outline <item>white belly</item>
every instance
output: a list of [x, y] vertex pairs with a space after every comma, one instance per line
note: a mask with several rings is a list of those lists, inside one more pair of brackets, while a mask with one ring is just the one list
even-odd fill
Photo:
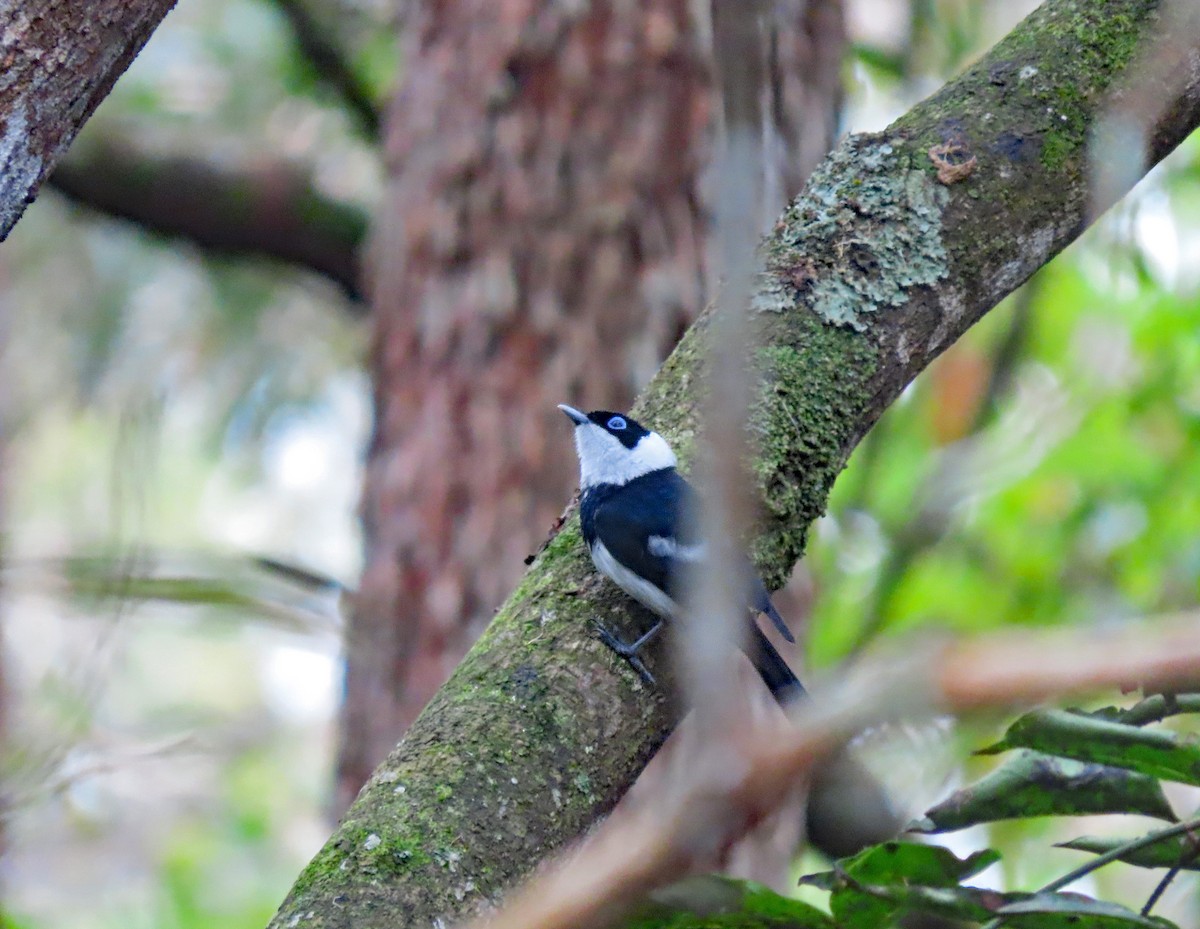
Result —
[[677, 607], [675, 603], [667, 594], [620, 563], [598, 539], [590, 551], [593, 561], [599, 571], [612, 580], [628, 594], [657, 614], [669, 619], [676, 615]]

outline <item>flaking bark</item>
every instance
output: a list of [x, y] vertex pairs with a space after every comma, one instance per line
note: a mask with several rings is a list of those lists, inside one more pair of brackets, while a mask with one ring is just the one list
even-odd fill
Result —
[[[764, 246], [765, 268], [755, 301], [761, 390], [755, 416], [764, 517], [755, 552], [766, 577], [781, 581], [802, 552], [809, 523], [823, 511], [830, 487], [853, 447], [906, 384], [983, 314], [1080, 234], [1086, 224], [1088, 130], [1157, 14], [1153, 0], [1050, 0], [971, 70], [879, 134], [849, 138], [825, 161]], [[300, 877], [273, 926], [439, 926], [500, 898], [504, 890], [611, 807], [669, 731], [676, 715], [660, 693], [652, 693], [592, 635], [595, 621], [622, 625], [636, 615], [626, 599], [595, 576], [572, 518], [549, 544], [475, 647], [363, 790], [336, 833]], [[636, 414], [665, 433], [688, 458], [703, 375], [706, 325], [703, 317], [689, 332], [636, 406]], [[1148, 142], [1148, 164], [1160, 160], [1200, 122], [1200, 68], [1193, 62]], [[939, 160], [962, 166], [974, 158], [974, 166], [938, 181]], [[660, 654], [653, 670], [666, 676]]]

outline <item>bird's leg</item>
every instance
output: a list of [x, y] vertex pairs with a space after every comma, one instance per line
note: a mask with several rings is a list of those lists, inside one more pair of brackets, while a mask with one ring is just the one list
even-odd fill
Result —
[[659, 620], [653, 627], [632, 643], [626, 643], [601, 625], [597, 624], [598, 633], [601, 640], [617, 654], [624, 658], [646, 683], [652, 686], [656, 684], [655, 679], [643, 663], [638, 652], [658, 634], [664, 625], [663, 621]]

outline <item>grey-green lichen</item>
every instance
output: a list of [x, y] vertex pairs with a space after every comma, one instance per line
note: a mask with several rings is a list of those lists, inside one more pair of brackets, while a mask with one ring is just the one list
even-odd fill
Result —
[[[811, 176], [805, 189], [782, 216], [768, 252], [768, 271], [774, 274], [761, 284], [756, 309], [782, 309], [795, 303], [786, 299], [788, 283], [804, 294], [805, 303], [825, 322], [865, 330], [872, 315], [907, 302], [914, 288], [934, 285], [948, 275], [948, 257], [942, 241], [942, 212], [949, 199], [948, 190], [921, 171], [913, 170], [883, 136], [858, 135], [845, 139]], [[803, 242], [805, 258], [797, 260], [791, 251]]]
[[[977, 167], [966, 182], [950, 187], [951, 202], [946, 211], [949, 233], [944, 236], [954, 280], [974, 303], [990, 306], [1078, 233], [1088, 198], [1089, 141], [1096, 118], [1108, 102], [1108, 95], [1153, 25], [1159, 0], [1058, 0], [1044, 3], [968, 71], [896, 121], [887, 131], [889, 142], [906, 154], [912, 166], [932, 179], [936, 170], [928, 155], [932, 147], [950, 143], [977, 159]], [[1048, 250], [1030, 239], [1053, 239]]]

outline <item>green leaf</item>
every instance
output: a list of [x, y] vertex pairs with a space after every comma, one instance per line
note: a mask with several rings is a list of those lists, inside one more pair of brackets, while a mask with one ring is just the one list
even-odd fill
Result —
[[918, 843], [890, 842], [867, 849], [855, 857], [839, 861], [835, 870], [802, 878], [801, 883], [831, 890], [830, 906], [838, 925], [873, 927], [885, 925], [900, 912], [914, 909], [932, 911], [956, 918], [986, 919], [1001, 901], [997, 898], [990, 909], [979, 896], [990, 892], [958, 887], [959, 882], [980, 872], [999, 860], [998, 853], [987, 849], [961, 860], [946, 848]]
[[1032, 895], [1018, 892], [1006, 893], [975, 887], [937, 888], [899, 885], [885, 886], [860, 885], [845, 890], [841, 906], [834, 904], [834, 915], [840, 925], [852, 929], [873, 929], [892, 924], [899, 916], [914, 912], [933, 914], [950, 919], [979, 923], [995, 917], [1002, 917], [1005, 929], [1161, 929], [1176, 929], [1170, 922], [1154, 917], [1145, 917], [1118, 905], [1075, 894], [1043, 892]]
[[1119, 905], [1071, 893], [1041, 892], [1007, 904], [996, 911], [996, 916], [1003, 916], [1006, 929], [1119, 929], [1177, 929], [1173, 923], [1158, 917], [1144, 916]]
[[831, 889], [830, 907], [837, 925], [846, 929], [873, 929], [893, 925], [900, 916], [917, 911], [956, 920], [978, 923], [1002, 916], [1005, 929], [1121, 929], [1169, 929], [1173, 924], [1161, 919], [1141, 916], [1120, 906], [1071, 893], [1040, 892], [1035, 894], [1016, 892], [1007, 893], [957, 884], [999, 859], [991, 849], [961, 860], [944, 848], [890, 842], [838, 863], [836, 870], [804, 878], [802, 883]]
[[[1179, 867], [1185, 870], [1200, 871], [1200, 847], [1185, 837], [1175, 836], [1165, 838], [1155, 844], [1135, 849], [1118, 857], [1121, 862], [1144, 868], [1168, 868]], [[1066, 842], [1058, 843], [1057, 847], [1100, 854], [1106, 854], [1134, 840], [1116, 837], [1083, 836]]]
[[1148, 775], [1200, 786], [1200, 738], [1159, 729], [1146, 729], [1076, 712], [1047, 709], [1025, 714], [1011, 725], [1000, 743], [987, 749], [982, 753], [993, 753], [1013, 748], [1028, 748], [1063, 757], [1125, 768]]
[[999, 860], [1000, 854], [988, 848], [962, 859], [944, 847], [921, 843], [892, 841], [867, 849], [852, 858], [843, 860], [841, 870], [854, 879], [866, 883], [873, 883], [881, 880], [900, 879], [910, 883], [934, 886], [954, 886], [964, 879], [979, 873]]
[[834, 929], [834, 924], [828, 915], [807, 903], [780, 895], [769, 888], [753, 882], [736, 880], [718, 875], [703, 875], [686, 879], [651, 893], [645, 903], [622, 925], [629, 929], [757, 929]]
[[945, 847], [921, 843], [890, 841], [867, 849], [855, 856], [837, 861], [836, 870], [807, 875], [801, 878], [800, 883], [830, 891], [849, 882], [870, 883], [900, 879], [910, 882], [935, 886], [954, 886], [964, 879], [979, 873], [1000, 859], [1000, 855], [992, 849], [982, 850], [961, 860]]
[[1006, 901], [1005, 896], [997, 892], [981, 888], [956, 886], [944, 887], [909, 886], [902, 884], [874, 885], [862, 884], [840, 888], [831, 898], [830, 905], [838, 925], [854, 929], [877, 929], [882, 926], [891, 926], [899, 916], [912, 912], [932, 913], [949, 919], [982, 922], [994, 916]]
[[927, 811], [924, 817], [909, 826], [910, 831], [925, 833], [945, 832], [992, 821], [1040, 816], [1109, 813], [1135, 813], [1173, 822], [1177, 821], [1158, 781], [1144, 775], [1119, 768], [1048, 756], [1039, 752], [1021, 751], [974, 784], [961, 789]]

